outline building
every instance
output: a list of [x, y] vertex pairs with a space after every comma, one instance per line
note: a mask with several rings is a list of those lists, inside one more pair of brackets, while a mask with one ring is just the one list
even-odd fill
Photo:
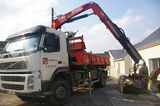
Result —
[[[129, 68], [130, 65], [131, 67], [130, 59], [128, 58], [130, 58], [128, 54], [127, 56], [127, 53], [122, 49], [118, 50], [109, 50], [110, 58], [110, 63], [111, 61], [110, 68], [110, 74], [109, 72], [110, 76], [117, 77], [117, 79], [120, 75], [124, 75], [129, 74], [129, 70], [128, 72]], [[128, 61], [130, 62], [127, 62]]]
[[142, 41], [136, 44], [135, 47], [136, 47], [138, 51], [146, 62], [147, 67], [148, 65], [149, 73], [154, 70], [158, 68], [159, 66], [160, 68], [160, 52], [159, 54], [160, 50], [160, 27], [156, 30], [146, 38]]
[[[135, 47], [138, 51], [142, 57], [146, 62], [147, 67], [148, 65], [149, 73], [153, 70], [159, 67], [160, 67], [160, 36], [160, 27], [156, 30], [146, 38], [142, 41], [133, 46], [135, 46]], [[127, 75], [133, 72], [132, 68], [134, 63], [134, 62], [131, 57], [127, 54], [125, 50], [121, 49], [119, 50], [109, 50], [111, 64], [110, 71], [110, 76], [117, 77], [117, 78], [121, 75]], [[140, 63], [141, 65], [141, 62]]]

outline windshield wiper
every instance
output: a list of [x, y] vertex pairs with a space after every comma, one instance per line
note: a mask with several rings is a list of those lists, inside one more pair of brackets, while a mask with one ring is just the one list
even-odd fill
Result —
[[9, 55], [12, 59], [12, 56], [9, 52]]

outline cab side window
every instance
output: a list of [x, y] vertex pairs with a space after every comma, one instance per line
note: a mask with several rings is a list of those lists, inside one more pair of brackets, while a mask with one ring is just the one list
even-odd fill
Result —
[[[53, 40], [52, 45], [49, 45], [48, 41], [49, 43], [51, 40], [49, 36], [52, 34], [48, 35], [50, 34], [45, 34], [44, 43], [43, 42], [44, 52], [59, 52], [60, 50], [60, 43], [59, 39], [60, 41], [59, 36], [55, 35], [54, 39]], [[53, 49], [50, 49], [51, 48]]]

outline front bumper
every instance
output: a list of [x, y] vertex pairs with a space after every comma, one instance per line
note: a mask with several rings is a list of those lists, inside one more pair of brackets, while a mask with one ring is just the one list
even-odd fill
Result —
[[[30, 96], [34, 97], [39, 96], [43, 96], [44, 94], [42, 93], [41, 86], [41, 79], [42, 78], [38, 77], [40, 73], [37, 71], [38, 72], [33, 72], [29, 74], [0, 74], [0, 92], [13, 94], [21, 96]], [[28, 80], [30, 76], [33, 76], [32, 79], [33, 77], [33, 81], [32, 84], [27, 83], [30, 81]], [[33, 85], [33, 86], [31, 89], [29, 85]]]
[[10, 93], [14, 94], [18, 96], [30, 97], [34, 97], [45, 96], [45, 94], [44, 93], [40, 91], [27, 93], [25, 92], [26, 93], [16, 91], [14, 92], [10, 92], [7, 90], [0, 90], [0, 92], [5, 93]]

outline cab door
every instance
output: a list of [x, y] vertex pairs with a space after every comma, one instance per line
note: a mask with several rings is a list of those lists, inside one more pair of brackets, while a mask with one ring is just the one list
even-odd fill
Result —
[[42, 81], [45, 81], [50, 80], [53, 73], [58, 67], [61, 67], [62, 63], [62, 51], [60, 47], [60, 36], [57, 35], [53, 33], [45, 33], [47, 34], [43, 34], [42, 37], [43, 41], [41, 42], [43, 42], [43, 46], [41, 52], [41, 64], [40, 68], [41, 66]]

